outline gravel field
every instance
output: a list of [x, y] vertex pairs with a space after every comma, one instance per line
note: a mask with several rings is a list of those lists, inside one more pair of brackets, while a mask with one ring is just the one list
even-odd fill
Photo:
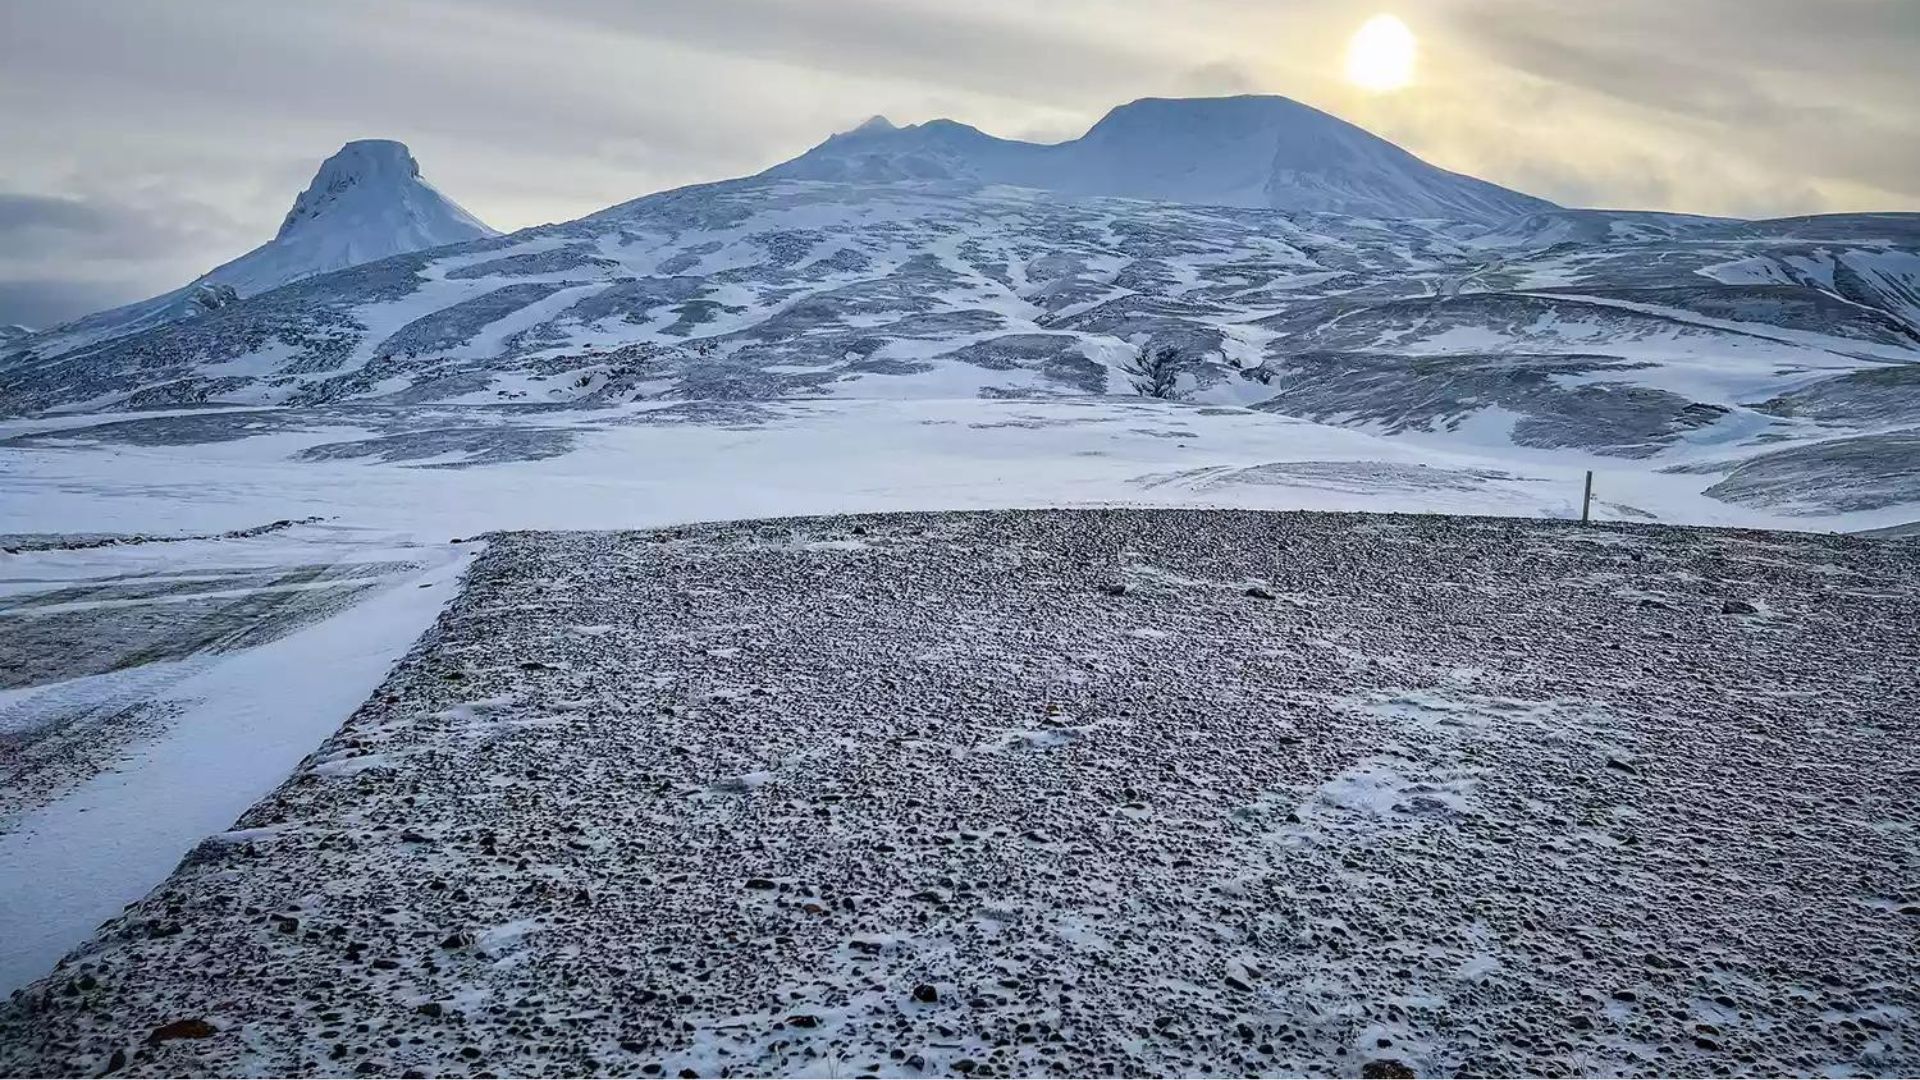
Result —
[[1120, 510], [910, 514], [760, 521], [631, 533], [509, 533], [492, 537], [460, 596], [371, 699], [276, 791], [0, 1012], [0, 1073], [545, 1075], [1636, 1074], [1907, 1073], [1920, 1072], [1920, 753], [1920, 542], [1833, 536], [1430, 516]]

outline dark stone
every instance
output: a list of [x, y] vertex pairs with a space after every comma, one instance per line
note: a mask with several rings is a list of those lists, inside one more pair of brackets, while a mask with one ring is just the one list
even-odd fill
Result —
[[1248, 993], [1252, 992], [1253, 987], [1244, 981], [1232, 975], [1228, 975], [1223, 978], [1227, 986], [1237, 991]]
[[1244, 594], [1248, 597], [1265, 600], [1272, 600], [1276, 599], [1276, 595], [1264, 587], [1256, 585], [1246, 589]]
[[152, 1045], [175, 1039], [199, 1039], [211, 1037], [219, 1030], [201, 1018], [188, 1018], [175, 1021], [159, 1027], [149, 1035], [147, 1041]]
[[1754, 604], [1740, 600], [1728, 600], [1723, 603], [1721, 610], [1722, 615], [1758, 615], [1758, 609]]
[[442, 940], [441, 945], [442, 949], [455, 950], [465, 948], [473, 945], [475, 940], [472, 935], [464, 931], [455, 931]]
[[793, 1027], [809, 1029], [818, 1027], [819, 1019], [815, 1016], [808, 1014], [796, 1014], [786, 1018], [786, 1023]]
[[104, 1070], [100, 1075], [106, 1075], [124, 1068], [127, 1062], [127, 1056], [124, 1049], [116, 1049], [111, 1056]]
[[437, 1002], [427, 1002], [418, 1006], [416, 1011], [420, 1014], [432, 1018], [436, 1018], [442, 1015], [443, 1011], [443, 1006]]
[[1395, 1059], [1379, 1059], [1363, 1064], [1360, 1075], [1365, 1080], [1410, 1080], [1416, 1075], [1412, 1069], [1404, 1063]]
[[933, 1003], [938, 1001], [939, 997], [937, 988], [930, 984], [920, 984], [913, 989], [912, 996], [914, 1000], [924, 1003]]
[[1101, 586], [1101, 591], [1107, 595], [1116, 597], [1126, 595], [1129, 591], [1128, 587], [1125, 583], [1113, 582]]
[[763, 878], [748, 878], [745, 884], [746, 888], [757, 890], [773, 890], [777, 885], [771, 880]]

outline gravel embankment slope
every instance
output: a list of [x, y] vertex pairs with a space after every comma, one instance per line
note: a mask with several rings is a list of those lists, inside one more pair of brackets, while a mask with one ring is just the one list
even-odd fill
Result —
[[1123, 1074], [1434, 1073], [1911, 1073], [1920, 1069], [1920, 758], [1920, 544], [1854, 538], [1462, 518], [1178, 511], [1078, 511], [903, 515], [755, 522], [625, 534], [504, 534], [474, 566], [465, 593], [366, 705], [284, 785], [50, 975], [0, 1008], [0, 1072], [558, 1074]]

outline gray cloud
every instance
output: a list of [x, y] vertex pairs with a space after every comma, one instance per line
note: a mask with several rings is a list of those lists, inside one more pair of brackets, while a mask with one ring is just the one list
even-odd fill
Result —
[[[1484, 0], [1461, 13], [1472, 37], [1491, 54], [1538, 79], [1602, 95], [1680, 122], [1722, 152], [1733, 151], [1775, 169], [1789, 185], [1798, 174], [1851, 181], [1920, 200], [1920, 79], [1913, 76], [1913, 50], [1920, 45], [1920, 5], [1901, 0], [1746, 0], [1740, 4], [1672, 3], [1632, 0], [1576, 5]], [[1527, 19], [1546, 8], [1554, 17]]]
[[134, 282], [52, 281], [0, 281], [0, 324], [22, 324], [34, 329], [42, 329], [92, 313], [143, 298], [148, 294], [144, 286]]
[[0, 191], [0, 250], [17, 251], [20, 246], [60, 250], [72, 255], [117, 258], [138, 258], [176, 254], [180, 248], [207, 240], [227, 240], [233, 231], [232, 221], [211, 208], [169, 199], [167, 206], [150, 200], [133, 205], [98, 196], [76, 196]]

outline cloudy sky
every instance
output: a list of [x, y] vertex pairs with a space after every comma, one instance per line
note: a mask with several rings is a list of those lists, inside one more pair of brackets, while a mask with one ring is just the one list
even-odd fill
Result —
[[[432, 183], [501, 230], [570, 218], [653, 190], [758, 171], [878, 112], [902, 124], [948, 115], [1002, 136], [1054, 141], [1078, 135], [1112, 105], [1146, 95], [1285, 94], [1357, 122], [1440, 164], [1565, 203], [1761, 216], [1854, 209], [1920, 210], [1920, 0], [940, 0], [331, 0], [318, 4], [251, 0], [0, 0], [0, 321], [44, 325], [171, 288], [266, 240], [321, 158], [352, 137], [392, 137], [410, 144]], [[1377, 12], [1398, 14], [1420, 39], [1418, 79], [1394, 93], [1368, 93], [1343, 81], [1342, 50], [1356, 27]]]

